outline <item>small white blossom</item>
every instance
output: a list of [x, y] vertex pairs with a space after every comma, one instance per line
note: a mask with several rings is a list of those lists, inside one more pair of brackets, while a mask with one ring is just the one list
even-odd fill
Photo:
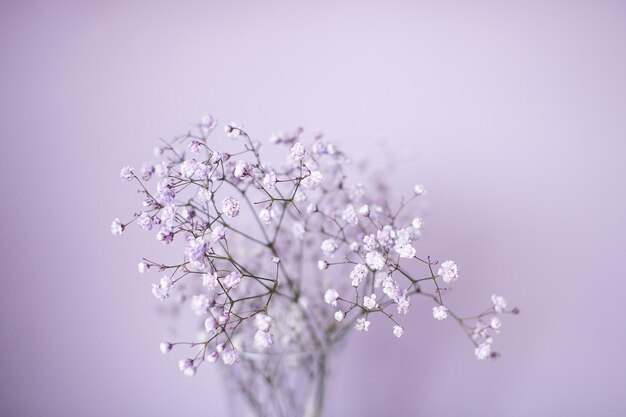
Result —
[[345, 314], [343, 311], [339, 310], [335, 312], [334, 317], [336, 321], [341, 322], [345, 318]]
[[255, 346], [260, 349], [268, 349], [274, 343], [272, 334], [269, 331], [259, 330], [255, 333], [254, 340]]
[[495, 330], [499, 330], [500, 329], [502, 324], [501, 319], [497, 317], [493, 317], [490, 322], [490, 327]]
[[239, 160], [236, 165], [234, 171], [234, 176], [241, 179], [250, 174], [251, 168], [251, 166], [249, 162], [244, 160]]
[[363, 205], [358, 209], [358, 213], [363, 216], [369, 216], [370, 212], [370, 209], [368, 205], [366, 204], [364, 205]]
[[203, 274], [202, 277], [202, 285], [206, 287], [211, 291], [215, 290], [219, 287], [218, 278], [216, 273], [212, 273], [208, 274]]
[[229, 349], [225, 349], [221, 354], [222, 359], [225, 365], [231, 366], [239, 361], [240, 358], [238, 350], [234, 349], [235, 348], [231, 348]]
[[324, 295], [324, 299], [327, 304], [330, 304], [334, 306], [337, 306], [337, 300], [339, 296], [338, 292], [334, 289], [327, 289]]
[[191, 297], [190, 307], [193, 312], [197, 315], [201, 315], [205, 314], [208, 310], [210, 305], [210, 300], [207, 296], [203, 294], [198, 294], [200, 295], [195, 295]]
[[378, 252], [370, 252], [366, 254], [366, 262], [369, 267], [373, 270], [380, 270], [384, 267], [385, 263], [385, 260], [383, 256]]
[[264, 176], [263, 181], [264, 186], [270, 189], [271, 189], [275, 188], [277, 181], [277, 177], [275, 172], [269, 172]]
[[237, 200], [232, 197], [226, 197], [222, 202], [222, 212], [227, 216], [233, 218], [239, 215], [240, 208], [240, 204]]
[[422, 219], [418, 217], [415, 217], [412, 221], [412, 227], [417, 230], [419, 230], [423, 227], [423, 223], [424, 224]]
[[271, 259], [272, 262], [276, 264], [278, 264], [282, 261], [281, 260], [279, 257], [275, 256], [274, 255]]
[[225, 229], [221, 224], [217, 224], [213, 229], [211, 233], [211, 238], [213, 242], [217, 242], [219, 240], [224, 239], [225, 235]]
[[433, 308], [433, 317], [438, 320], [442, 320], [447, 318], [448, 316], [446, 307], [442, 305], [434, 307]]
[[211, 132], [215, 127], [217, 123], [217, 120], [212, 116], [208, 114], [204, 116], [203, 116], [201, 120], [200, 125], [205, 134], [205, 135]]
[[366, 276], [367, 276], [368, 270], [366, 266], [362, 264], [357, 264], [353, 269], [350, 274], [351, 282], [352, 287], [357, 287]]
[[223, 282], [226, 289], [236, 288], [239, 284], [240, 283], [242, 278], [242, 274], [237, 271], [233, 271], [225, 277]]
[[445, 283], [449, 283], [458, 279], [459, 275], [459, 269], [454, 261], [449, 260], [442, 263], [438, 271], [438, 275], [442, 277]]
[[138, 272], [142, 274], [148, 271], [149, 270], [149, 266], [147, 263], [143, 262], [139, 262], [138, 265]]
[[502, 296], [498, 296], [494, 294], [494, 295], [491, 296], [491, 300], [495, 310], [497, 313], [501, 313], [505, 310], [507, 306], [507, 302], [506, 301]]
[[122, 235], [122, 234], [124, 230], [124, 226], [117, 217], [112, 223], [111, 226], [111, 233], [114, 235]]
[[425, 188], [423, 185], [419, 184], [414, 186], [414, 193], [419, 196], [419, 195], [423, 195], [425, 192]]
[[369, 321], [364, 318], [359, 318], [356, 323], [355, 326], [356, 330], [361, 331], [361, 332], [366, 331], [366, 333], [369, 329], [370, 321]]
[[134, 168], [129, 166], [126, 166], [121, 169], [120, 175], [120, 179], [128, 181], [132, 180], [134, 176]]
[[171, 343], [167, 342], [161, 342], [159, 346], [160, 350], [161, 353], [165, 354], [171, 351], [173, 346]]
[[238, 123], [232, 122], [225, 126], [225, 132], [227, 136], [228, 137], [232, 139], [237, 139], [241, 133], [242, 125]]
[[337, 243], [334, 239], [327, 239], [322, 242], [320, 247], [322, 251], [325, 255], [329, 256], [335, 253], [335, 252], [338, 248], [339, 247]]
[[205, 320], [204, 325], [205, 329], [207, 333], [212, 334], [217, 330], [218, 326], [218, 324], [214, 317], [210, 316]]
[[270, 329], [272, 322], [272, 318], [266, 314], [264, 313], [260, 313], [255, 316], [255, 320], [254, 321], [255, 325], [258, 330], [267, 331]]
[[344, 210], [342, 214], [342, 219], [348, 224], [352, 226], [356, 226], [358, 223], [358, 217], [353, 205], [349, 204]]
[[275, 218], [275, 214], [273, 209], [265, 209], [267, 208], [263, 209], [259, 212], [259, 218], [262, 223], [267, 225], [271, 224], [273, 219]]
[[483, 360], [491, 356], [492, 350], [491, 345], [488, 343], [483, 343], [476, 347], [475, 349], [475, 353], [476, 357], [480, 360]]
[[317, 264], [318, 269], [320, 270], [324, 270], [328, 269], [329, 265], [329, 264], [327, 261], [323, 260], [319, 260]]
[[399, 338], [403, 335], [404, 331], [404, 330], [401, 326], [397, 325], [395, 325], [393, 329], [393, 335]]
[[365, 296], [364, 299], [363, 303], [364, 307], [370, 310], [372, 310], [378, 307], [378, 305], [376, 301], [376, 294], [371, 294], [371, 296]]
[[294, 144], [292, 148], [290, 150], [290, 156], [295, 160], [299, 161], [303, 159], [306, 154], [306, 150], [302, 144], [298, 142], [298, 143]]
[[400, 245], [396, 245], [394, 249], [399, 255], [402, 258], [412, 258], [415, 256], [416, 252], [415, 248], [410, 244], [406, 244]]

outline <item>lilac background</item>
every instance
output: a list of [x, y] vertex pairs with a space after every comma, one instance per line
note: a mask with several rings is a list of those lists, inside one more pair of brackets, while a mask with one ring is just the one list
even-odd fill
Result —
[[110, 220], [128, 213], [134, 190], [118, 181], [119, 167], [148, 159], [156, 138], [182, 132], [208, 110], [224, 121], [242, 120], [251, 134], [263, 140], [276, 130], [321, 127], [347, 151], [377, 159], [381, 146], [394, 156], [397, 169], [388, 176], [401, 188], [423, 181], [428, 187], [427, 229], [422, 249], [435, 257], [457, 259], [464, 274], [448, 301], [467, 313], [481, 308], [493, 292], [502, 293], [524, 313], [507, 319], [495, 346], [505, 354], [499, 362], [476, 362], [468, 343], [452, 322], [437, 323], [429, 317], [429, 303], [414, 304], [405, 339], [395, 340], [387, 327], [354, 337], [333, 364], [326, 415], [395, 416], [552, 416], [625, 415], [624, 257], [626, 222], [625, 174], [626, 92], [626, 6], [618, 1], [508, 2], [234, 2], [3, 2], [0, 6], [0, 133], [2, 150], [3, 286], [0, 292], [1, 366], [0, 414], [15, 416], [218, 416], [229, 409], [217, 372], [202, 372], [193, 380], [180, 376], [173, 357], [162, 358], [156, 347], [170, 325], [156, 312], [147, 277], [135, 273], [138, 256], [154, 250], [154, 240], [136, 230], [119, 240], [109, 236]]

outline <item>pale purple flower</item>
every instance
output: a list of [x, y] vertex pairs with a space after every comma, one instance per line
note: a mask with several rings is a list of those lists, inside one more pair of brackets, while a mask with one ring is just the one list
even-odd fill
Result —
[[204, 294], [200, 294], [198, 295], [192, 295], [190, 303], [190, 307], [193, 313], [197, 315], [203, 315], [207, 313], [211, 304], [211, 300]]
[[294, 144], [292, 148], [290, 150], [290, 155], [293, 159], [298, 161], [302, 160], [305, 156], [306, 155], [306, 151], [304, 147], [301, 143], [297, 142], [299, 143]]
[[217, 124], [217, 120], [212, 116], [208, 114], [207, 114], [201, 118], [200, 126], [202, 129], [205, 135], [209, 133], [215, 128]]
[[355, 326], [356, 330], [360, 331], [361, 332], [367, 332], [369, 329], [370, 321], [369, 321], [364, 318], [359, 318], [356, 323]]
[[492, 352], [492, 348], [490, 344], [488, 343], [483, 343], [476, 347], [475, 350], [475, 354], [478, 360], [483, 360], [491, 356]]
[[211, 233], [211, 238], [213, 242], [216, 242], [220, 240], [225, 238], [226, 229], [225, 229], [223, 225], [219, 224], [216, 224], [213, 228], [212, 232]]
[[239, 160], [236, 164], [234, 171], [234, 176], [237, 178], [241, 179], [245, 177], [250, 174], [252, 168], [249, 162], [245, 160]]
[[442, 320], [447, 318], [448, 316], [446, 307], [442, 305], [434, 307], [433, 306], [432, 312], [433, 310], [433, 317], [438, 320]]
[[210, 316], [205, 320], [204, 325], [205, 329], [207, 333], [212, 334], [218, 329], [218, 324], [214, 317]]
[[112, 223], [111, 226], [111, 233], [114, 235], [122, 235], [125, 227], [120, 221], [117, 217]]
[[126, 166], [121, 169], [120, 175], [120, 179], [128, 181], [131, 181], [134, 177], [134, 168], [129, 166]]
[[196, 140], [192, 140], [189, 144], [188, 147], [191, 153], [199, 153], [201, 144], [200, 142]]
[[241, 133], [241, 129], [244, 127], [240, 124], [235, 122], [232, 122], [225, 126], [225, 132], [227, 136], [228, 137], [232, 139], [237, 139]]
[[167, 227], [162, 227], [158, 232], [156, 236], [157, 240], [161, 242], [166, 245], [173, 244], [174, 234], [171, 228]]
[[339, 246], [335, 240], [333, 239], [327, 239], [322, 242], [320, 247], [323, 253], [328, 256], [333, 255], [338, 248]]
[[137, 224], [143, 229], [148, 231], [152, 229], [155, 223], [154, 220], [151, 215], [146, 212], [142, 212], [138, 219], [137, 220]]
[[154, 173], [155, 172], [155, 168], [153, 164], [149, 162], [142, 164], [142, 179], [145, 181], [149, 181]]
[[498, 296], [494, 294], [491, 296], [491, 300], [495, 310], [497, 313], [501, 313], [505, 310], [507, 306], [507, 302], [506, 301], [502, 296]]
[[269, 171], [263, 178], [263, 183], [265, 187], [271, 189], [275, 188], [277, 181], [277, 177], [275, 172]]
[[363, 302], [364, 307], [370, 310], [372, 310], [378, 307], [378, 305], [376, 301], [376, 294], [371, 294], [371, 296], [365, 296]]
[[351, 284], [353, 287], [357, 287], [366, 276], [367, 276], [368, 270], [366, 266], [362, 264], [357, 264], [353, 269], [350, 274]]
[[272, 224], [271, 223], [275, 216], [273, 209], [269, 209], [265, 208], [266, 209], [262, 209], [259, 213], [259, 218], [262, 223], [266, 225]]
[[319, 171], [317, 170], [310, 173], [311, 174], [302, 179], [301, 183], [302, 187], [309, 190], [313, 190], [319, 187], [323, 180], [325, 176]]
[[334, 289], [327, 289], [324, 295], [324, 299], [326, 303], [335, 306], [337, 306], [337, 301], [339, 296], [338, 292]]
[[376, 240], [376, 238], [374, 234], [370, 234], [363, 237], [363, 249], [368, 252], [372, 252], [376, 250], [378, 248], [378, 244]]
[[272, 318], [266, 314], [264, 313], [260, 313], [255, 316], [255, 318], [254, 322], [255, 326], [258, 330], [267, 331], [270, 329], [272, 322]]
[[455, 262], [450, 260], [442, 263], [438, 271], [438, 275], [441, 276], [445, 283], [449, 283], [458, 279], [459, 275], [459, 269]]
[[393, 335], [399, 338], [404, 334], [404, 330], [401, 326], [397, 325], [396, 324], [393, 328]]
[[256, 347], [260, 349], [267, 349], [272, 346], [274, 342], [272, 334], [268, 331], [261, 330], [257, 330], [254, 337], [254, 342]]
[[233, 348], [228, 348], [230, 349], [225, 349], [221, 354], [222, 359], [225, 365], [231, 366], [236, 363], [240, 360], [240, 356], [238, 350], [237, 350]]
[[203, 237], [199, 237], [195, 238], [189, 236], [185, 250], [185, 254], [188, 258], [193, 266], [197, 268], [204, 269], [206, 266], [206, 252], [209, 248]]
[[352, 226], [356, 226], [358, 223], [358, 218], [357, 213], [352, 204], [349, 204], [344, 210], [342, 214], [342, 219], [348, 224]]
[[208, 274], [203, 274], [202, 277], [202, 285], [206, 287], [211, 291], [216, 290], [219, 286], [218, 278], [216, 273], [212, 273]]
[[376, 252], [370, 252], [366, 254], [366, 264], [373, 270], [380, 270], [384, 267], [385, 263], [385, 261], [384, 257], [380, 253], [375, 251]]
[[227, 216], [233, 218], [239, 215], [240, 208], [240, 204], [237, 200], [232, 197], [226, 197], [222, 202], [222, 212]]
[[242, 275], [241, 273], [237, 271], [233, 271], [224, 278], [223, 283], [225, 288], [228, 289], [235, 288], [238, 286], [242, 279]]
[[185, 160], [180, 166], [180, 170], [182, 178], [187, 179], [189, 179], [193, 177], [196, 172], [198, 163], [194, 160]]

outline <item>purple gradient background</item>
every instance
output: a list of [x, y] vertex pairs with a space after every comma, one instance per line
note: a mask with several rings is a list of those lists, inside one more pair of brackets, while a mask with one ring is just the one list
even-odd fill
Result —
[[2, 241], [3, 287], [0, 292], [1, 366], [0, 415], [15, 416], [218, 416], [230, 409], [217, 372], [202, 371], [195, 379], [182, 378], [172, 357], [162, 357], [156, 347], [171, 323], [155, 312], [157, 304], [149, 292], [149, 278], [135, 274], [138, 256], [154, 250], [154, 240], [135, 230], [119, 240], [108, 233], [111, 219], [128, 213], [135, 192], [118, 180], [119, 168], [126, 163], [139, 164], [149, 157], [156, 138], [180, 134], [208, 110], [223, 121], [240, 120], [259, 140], [280, 129], [321, 127], [343, 148], [359, 156], [378, 158], [381, 140], [398, 168], [388, 175], [401, 189], [420, 181], [428, 186], [427, 228], [421, 252], [458, 261], [464, 274], [448, 301], [467, 313], [481, 308], [494, 291], [522, 308], [522, 316], [507, 318], [495, 346], [505, 354], [498, 362], [476, 362], [467, 341], [453, 323], [430, 320], [428, 303], [415, 303], [405, 339], [395, 340], [387, 327], [354, 336], [333, 362], [326, 416], [609, 416], [626, 415], [626, 336], [624, 326], [626, 200], [624, 191], [626, 143], [626, 4], [618, 2], [480, 2], [231, 2], [11, 2], [0, 3], [0, 116], [3, 237]]

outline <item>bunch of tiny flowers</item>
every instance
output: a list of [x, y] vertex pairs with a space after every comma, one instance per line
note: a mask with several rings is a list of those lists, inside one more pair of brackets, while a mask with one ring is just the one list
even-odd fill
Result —
[[[139, 273], [155, 273], [151, 291], [158, 301], [186, 304], [197, 318], [199, 333], [193, 340], [162, 342], [160, 348], [164, 354], [183, 346], [191, 347], [192, 354], [181, 358], [178, 366], [184, 375], [193, 376], [202, 364], [220, 362], [227, 366], [238, 364], [243, 370], [236, 375], [241, 389], [247, 386], [246, 375], [261, 375], [267, 380], [275, 380], [278, 372], [290, 373], [276, 358], [301, 358], [288, 363], [303, 364], [320, 373], [322, 357], [351, 327], [362, 333], [372, 331], [371, 316], [378, 314], [389, 320], [391, 335], [401, 337], [405, 331], [399, 317], [407, 313], [415, 296], [433, 300], [432, 316], [439, 321], [451, 316], [466, 331], [479, 359], [497, 356], [491, 348], [494, 336], [501, 328], [500, 314], [518, 312], [508, 308], [502, 297], [492, 296], [492, 306], [477, 316], [463, 318], [455, 314], [443, 301], [443, 295], [459, 277], [459, 268], [454, 261], [439, 262], [417, 255], [416, 245], [425, 222], [418, 216], [406, 216], [407, 206], [425, 193], [423, 185], [416, 185], [410, 196], [393, 209], [385, 183], [352, 182], [347, 174], [348, 157], [319, 133], [305, 141], [302, 129], [273, 135], [266, 146], [252, 140], [240, 123], [230, 123], [224, 127], [226, 138], [219, 137], [215, 118], [206, 115], [199, 124], [196, 132], [189, 132], [155, 148], [155, 160], [136, 169], [128, 165], [121, 170], [120, 179], [138, 184], [143, 205], [128, 221], [114, 220], [110, 228], [113, 235], [124, 235], [132, 223], [154, 234], [159, 243], [171, 247], [172, 260], [165, 262], [143, 258], [138, 265]], [[411, 264], [422, 265], [428, 273], [416, 277], [411, 271]]]

